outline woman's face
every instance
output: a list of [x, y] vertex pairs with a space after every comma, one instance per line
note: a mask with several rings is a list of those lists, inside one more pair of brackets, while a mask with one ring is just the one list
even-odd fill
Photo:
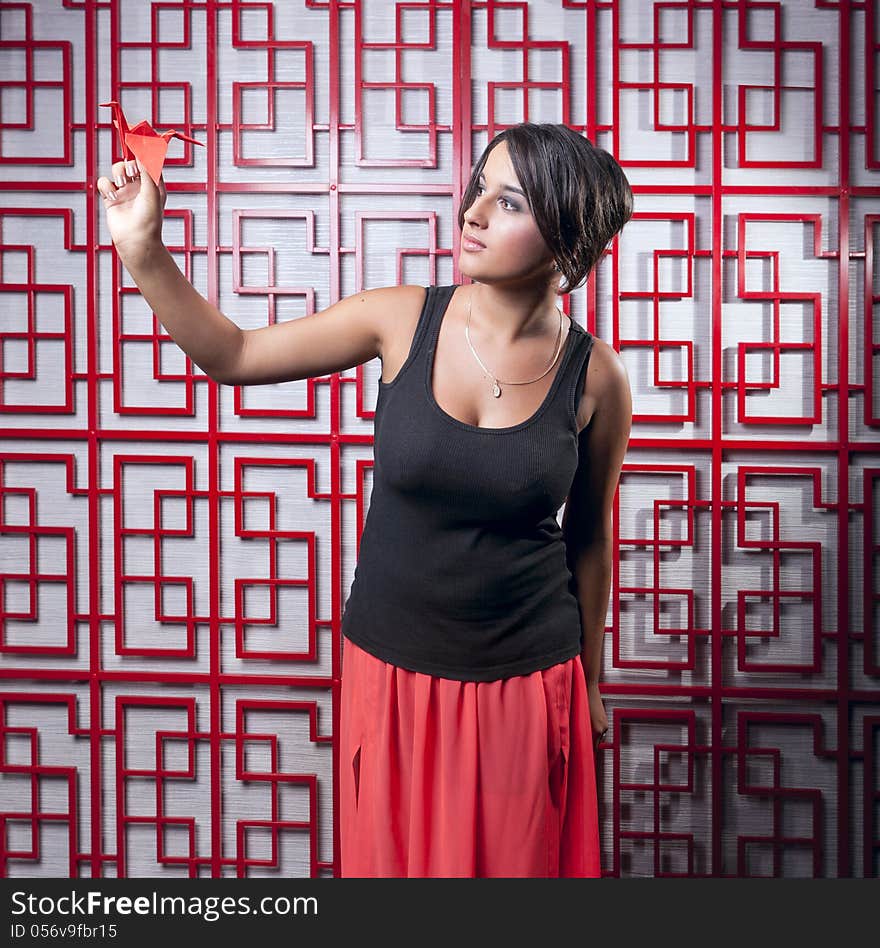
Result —
[[[460, 246], [459, 269], [462, 274], [484, 283], [501, 283], [539, 277], [544, 280], [551, 276], [554, 259], [540, 232], [510, 161], [507, 143], [502, 140], [488, 155], [473, 202], [464, 213], [464, 225]], [[469, 234], [484, 246], [480, 249], [469, 242]]]

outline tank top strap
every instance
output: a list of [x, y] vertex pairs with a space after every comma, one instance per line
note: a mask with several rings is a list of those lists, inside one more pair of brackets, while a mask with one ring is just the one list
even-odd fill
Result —
[[[380, 394], [397, 386], [408, 376], [413, 377], [412, 370], [416, 363], [423, 363], [426, 356], [426, 339], [430, 339], [431, 331], [437, 322], [438, 316], [448, 303], [456, 285], [446, 286], [429, 285], [425, 287], [426, 292], [411, 341], [407, 357], [392, 380], [388, 382], [379, 381], [379, 390]], [[416, 372], [415, 377], [420, 378], [420, 374]]]
[[[446, 310], [457, 287], [457, 283], [448, 285], [430, 285], [426, 287], [427, 293], [412, 344], [413, 354], [417, 353], [422, 360], [429, 358], [442, 315]], [[432, 340], [428, 344], [424, 343], [426, 339]]]
[[556, 394], [557, 398], [563, 401], [568, 423], [576, 433], [577, 429], [577, 414], [584, 387], [584, 381], [595, 338], [589, 331], [583, 328], [572, 320], [570, 331], [575, 336], [571, 340], [571, 355], [560, 369], [564, 374]]

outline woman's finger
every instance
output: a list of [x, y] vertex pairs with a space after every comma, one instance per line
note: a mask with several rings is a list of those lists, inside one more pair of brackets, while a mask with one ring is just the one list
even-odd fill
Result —
[[111, 169], [111, 176], [115, 182], [119, 183], [120, 180], [123, 184], [124, 183], [128, 174], [128, 168], [129, 162], [125, 160], [119, 160], [121, 161], [114, 162]]
[[107, 203], [115, 203], [117, 199], [116, 189], [113, 183], [108, 178], [101, 176], [96, 183], [96, 188]]

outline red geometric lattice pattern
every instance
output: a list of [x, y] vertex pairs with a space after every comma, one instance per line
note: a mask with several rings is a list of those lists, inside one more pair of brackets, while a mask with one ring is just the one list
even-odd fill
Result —
[[217, 386], [189, 362], [164, 331], [115, 257], [94, 183], [120, 155], [106, 100], [118, 99], [130, 120], [184, 131], [206, 147], [172, 141], [164, 174], [170, 191], [163, 239], [194, 286], [245, 329], [305, 316], [365, 287], [458, 282], [456, 212], [473, 163], [495, 132], [522, 120], [565, 122], [617, 156], [634, 186], [635, 215], [584, 288], [565, 298], [565, 309], [622, 354], [634, 392], [634, 426], [615, 506], [615, 563], [601, 680], [611, 727], [599, 755], [603, 873], [621, 876], [875, 876], [880, 862], [880, 613], [878, 332], [880, 207], [879, 8], [866, 2], [381, 0], [46, 0], [1, 3], [0, 424], [0, 875], [335, 876], [339, 870], [336, 810], [340, 624], [370, 495], [377, 363], [321, 379], [245, 389]]

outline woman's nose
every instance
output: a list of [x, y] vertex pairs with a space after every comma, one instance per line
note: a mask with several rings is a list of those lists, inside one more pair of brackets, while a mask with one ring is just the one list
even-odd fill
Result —
[[475, 197], [465, 215], [465, 219], [470, 223], [482, 222], [485, 218], [485, 210], [479, 196]]

